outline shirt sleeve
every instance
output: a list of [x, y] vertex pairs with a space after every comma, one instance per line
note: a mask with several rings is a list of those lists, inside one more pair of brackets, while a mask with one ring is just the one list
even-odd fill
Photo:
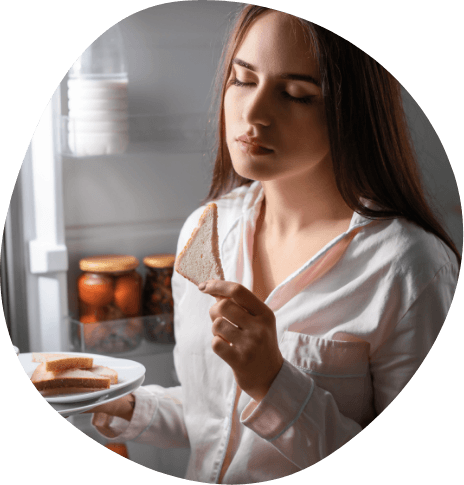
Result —
[[[272, 444], [289, 460], [302, 469], [324, 458], [347, 442], [362, 430], [361, 424], [341, 414], [331, 393], [317, 386], [311, 376], [285, 360], [281, 369], [264, 399], [259, 403], [253, 400], [245, 407], [240, 418], [241, 423]], [[377, 414], [383, 411], [404, 387], [416, 371], [429, 351], [441, 328], [452, 300], [457, 279], [457, 268], [450, 264], [444, 266], [420, 294], [405, 314], [370, 359], [370, 370], [372, 378], [374, 394], [374, 406]]]
[[156, 385], [142, 387], [134, 391], [135, 401], [135, 406], [132, 418], [130, 422], [120, 418], [109, 416], [103, 413], [97, 413], [93, 415], [92, 423], [99, 433], [110, 441], [134, 441], [162, 448], [189, 448], [189, 441], [183, 418], [182, 397], [181, 387], [164, 388]]
[[242, 413], [240, 419], [243, 424], [255, 432], [262, 438], [273, 444], [283, 455], [301, 469], [305, 468], [324, 458], [347, 442], [363, 429], [359, 424], [341, 414], [332, 395], [316, 385], [313, 379], [288, 361], [284, 360], [282, 367], [266, 395], [260, 403], [252, 400]]

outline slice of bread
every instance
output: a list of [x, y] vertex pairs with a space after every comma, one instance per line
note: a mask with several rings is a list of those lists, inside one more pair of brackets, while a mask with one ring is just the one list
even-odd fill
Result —
[[44, 363], [46, 371], [58, 372], [73, 368], [86, 369], [92, 368], [93, 364], [93, 358], [62, 354], [46, 353], [32, 353], [32, 361], [38, 363]]
[[31, 380], [35, 386], [39, 391], [48, 389], [75, 388], [86, 388], [87, 390], [106, 389], [110, 389], [111, 378], [107, 376], [92, 372], [88, 370], [76, 369], [69, 369], [59, 372], [46, 371], [45, 367], [45, 363], [41, 363], [37, 367], [32, 375]]
[[191, 236], [186, 245], [176, 259], [175, 268], [177, 272], [190, 281], [197, 285], [210, 279], [216, 279], [225, 280], [220, 258], [218, 235], [217, 220], [218, 216], [217, 211], [217, 205], [211, 202], [206, 208], [200, 218], [198, 225], [193, 231]]
[[97, 376], [102, 377], [108, 377], [110, 380], [110, 384], [113, 385], [118, 383], [118, 373], [114, 370], [108, 367], [102, 366], [95, 366], [88, 370], [90, 372]]
[[62, 387], [60, 388], [49, 389], [39, 390], [40, 394], [44, 397], [54, 397], [66, 395], [77, 394], [82, 394], [102, 390], [100, 389], [95, 389], [80, 387], [68, 387], [64, 388]]

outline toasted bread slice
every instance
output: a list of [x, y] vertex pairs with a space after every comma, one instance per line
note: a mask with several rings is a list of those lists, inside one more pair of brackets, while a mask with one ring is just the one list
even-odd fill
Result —
[[39, 391], [48, 389], [75, 388], [85, 388], [89, 390], [106, 389], [110, 389], [111, 378], [107, 376], [102, 376], [88, 370], [76, 369], [69, 369], [59, 372], [46, 371], [44, 363], [40, 363], [37, 367], [32, 375], [31, 380], [35, 386]]
[[58, 372], [73, 368], [84, 369], [90, 369], [93, 365], [93, 359], [94, 358], [63, 354], [43, 353], [32, 353], [32, 362], [44, 363], [46, 371]]
[[102, 377], [108, 377], [110, 380], [110, 384], [113, 385], [118, 383], [118, 374], [115, 370], [108, 367], [102, 366], [95, 366], [88, 370], [90, 372], [97, 376]]
[[[60, 388], [46, 389], [40, 391], [43, 397], [58, 395], [57, 394], [63, 395], [90, 392], [93, 390], [99, 390], [97, 389], [91, 389], [83, 387], [68, 387], [64, 388]], [[118, 373], [113, 369], [103, 366], [95, 366], [88, 370], [88, 371], [98, 376], [103, 377], [108, 377], [110, 380], [110, 385], [117, 384], [118, 382]]]
[[102, 390], [100, 389], [96, 389], [80, 387], [68, 387], [64, 388], [59, 388], [39, 390], [40, 394], [44, 397], [50, 397], [67, 395], [76, 394], [80, 394], [92, 392]]
[[190, 281], [197, 285], [210, 279], [217, 279], [224, 280], [224, 275], [220, 259], [217, 222], [218, 217], [217, 212], [217, 204], [211, 203], [206, 208], [201, 217], [197, 226], [193, 231], [191, 236], [186, 245], [176, 259], [175, 268], [177, 272]]

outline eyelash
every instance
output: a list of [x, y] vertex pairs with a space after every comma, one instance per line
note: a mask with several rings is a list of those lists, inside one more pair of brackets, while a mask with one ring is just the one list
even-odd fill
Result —
[[[283, 97], [287, 99], [291, 102], [299, 103], [300, 104], [311, 104], [315, 96], [311, 95], [300, 98], [294, 97], [285, 91], [283, 92], [282, 93]], [[246, 87], [250, 86], [255, 83], [247, 83], [243, 82], [236, 78], [232, 80], [231, 80], [230, 84], [233, 85], [240, 87]]]

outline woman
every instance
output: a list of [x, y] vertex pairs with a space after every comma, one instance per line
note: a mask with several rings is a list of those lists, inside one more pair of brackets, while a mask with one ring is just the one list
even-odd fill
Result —
[[[220, 247], [226, 281], [209, 281], [197, 287], [177, 274], [173, 277], [176, 340], [175, 363], [181, 386], [168, 389], [150, 385], [123, 399], [95, 409], [93, 423], [103, 435], [120, 440], [135, 440], [163, 447], [190, 446], [191, 454], [186, 478], [202, 482], [249, 483], [285, 477], [315, 463], [349, 441], [389, 405], [419, 367], [440, 330], [452, 300], [459, 270], [459, 254], [425, 202], [402, 108], [398, 83], [378, 64], [349, 43], [318, 26], [267, 8], [248, 6], [243, 9], [225, 49], [218, 124], [218, 148], [209, 198], [218, 204]], [[202, 206], [188, 218], [179, 237], [178, 252], [184, 247], [203, 210]]]

